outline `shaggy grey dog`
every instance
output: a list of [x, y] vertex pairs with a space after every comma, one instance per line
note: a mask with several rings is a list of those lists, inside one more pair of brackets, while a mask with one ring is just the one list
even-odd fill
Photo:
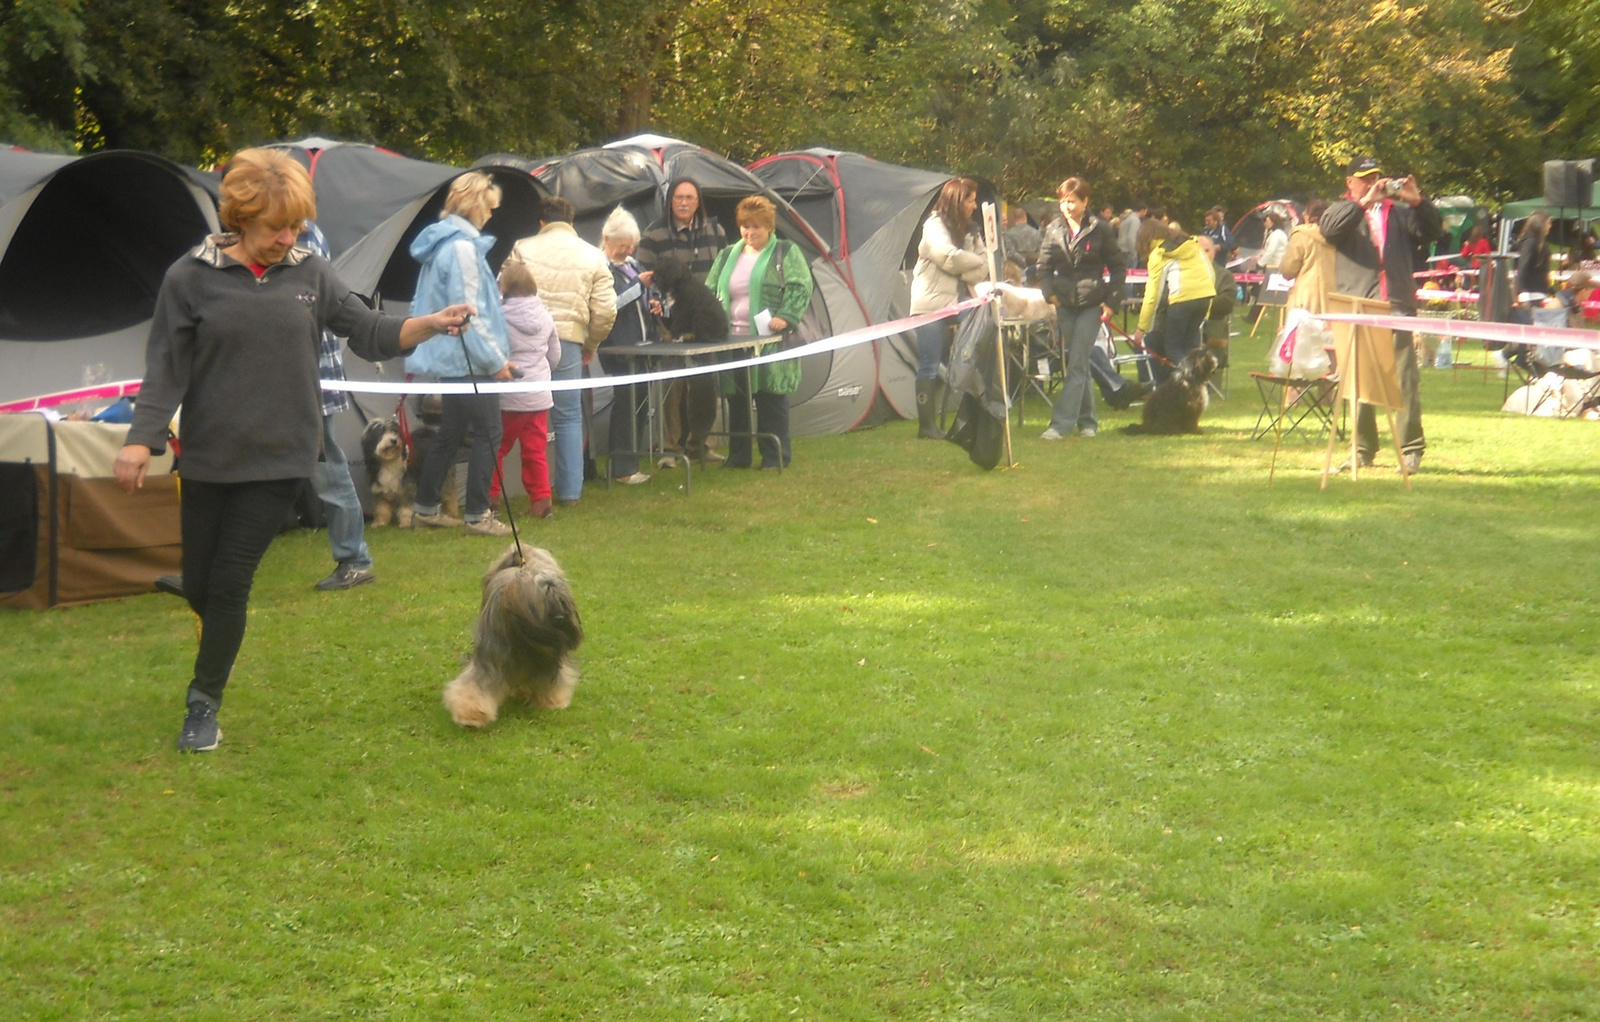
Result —
[[569, 706], [579, 676], [572, 653], [583, 641], [582, 625], [567, 578], [548, 550], [514, 542], [490, 567], [483, 580], [483, 599], [475, 625], [474, 655], [461, 673], [444, 689], [443, 700], [455, 723], [464, 727], [481, 727], [494, 721], [504, 700], [516, 696], [542, 708], [561, 709]]
[[1198, 434], [1202, 432], [1198, 422], [1208, 406], [1209, 398], [1207, 383], [1218, 368], [1218, 358], [1209, 348], [1199, 347], [1190, 351], [1172, 374], [1146, 397], [1141, 423], [1124, 426], [1124, 431], [1131, 434]]

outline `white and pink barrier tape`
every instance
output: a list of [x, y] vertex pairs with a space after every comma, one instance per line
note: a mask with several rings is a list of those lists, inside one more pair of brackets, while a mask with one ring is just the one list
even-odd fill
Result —
[[8, 402], [0, 404], [0, 413], [38, 411], [81, 402], [104, 402], [118, 399], [125, 396], [138, 394], [142, 381], [130, 380], [103, 384]]
[[[970, 299], [942, 309], [864, 327], [774, 353], [708, 364], [633, 374], [558, 381], [482, 381], [471, 383], [348, 381], [320, 381], [323, 390], [378, 394], [431, 394], [514, 393], [546, 391], [575, 391], [638, 384], [734, 370], [829, 352], [902, 334], [988, 303], [989, 297]], [[141, 381], [131, 380], [51, 394], [0, 404], [0, 413], [36, 411], [81, 402], [108, 400], [139, 392]], [[675, 345], [667, 341], [656, 346], [662, 357], [673, 358]], [[772, 344], [780, 339], [775, 336], [761, 341]]]
[[[514, 393], [548, 391], [577, 391], [607, 387], [632, 385], [739, 369], [829, 352], [898, 335], [987, 303], [989, 298], [974, 298], [943, 309], [860, 328], [778, 352], [703, 365], [597, 378], [556, 381], [523, 381], [463, 383], [422, 382], [400, 383], [357, 381], [322, 381], [322, 389], [374, 394], [435, 394]], [[675, 345], [666, 341], [656, 347], [663, 357], [673, 357]], [[780, 339], [775, 336], [762, 341], [772, 344]]]
[[1315, 317], [1326, 322], [1344, 322], [1397, 331], [1518, 344], [1584, 349], [1600, 351], [1600, 333], [1579, 329], [1533, 326], [1509, 323], [1490, 323], [1468, 320], [1441, 320], [1389, 315], [1339, 314], [1328, 313]]

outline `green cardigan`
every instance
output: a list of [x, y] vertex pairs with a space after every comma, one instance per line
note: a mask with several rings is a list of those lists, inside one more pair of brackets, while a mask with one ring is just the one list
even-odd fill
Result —
[[[758, 256], [751, 274], [752, 282], [760, 281], [759, 295], [752, 294], [752, 313], [765, 310], [787, 322], [792, 329], [797, 326], [809, 306], [814, 284], [804, 253], [793, 243], [780, 240], [774, 236]], [[799, 387], [801, 372], [799, 360], [785, 360], [754, 367], [753, 382], [755, 391], [782, 394], [793, 394]], [[745, 245], [742, 239], [720, 251], [708, 274], [706, 281], [731, 316], [730, 279]], [[761, 355], [781, 350], [782, 341], [762, 346]], [[724, 376], [723, 387], [725, 393], [732, 393], [735, 381]], [[774, 260], [774, 254], [780, 251], [782, 259]]]

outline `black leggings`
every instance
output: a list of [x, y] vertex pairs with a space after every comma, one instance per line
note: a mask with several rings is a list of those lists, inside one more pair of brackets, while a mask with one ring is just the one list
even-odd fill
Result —
[[304, 481], [295, 479], [231, 483], [210, 483], [186, 479], [181, 483], [182, 566], [184, 595], [201, 621], [200, 641], [187, 701], [219, 706], [245, 631], [247, 606], [255, 572], [270, 543], [283, 526]]

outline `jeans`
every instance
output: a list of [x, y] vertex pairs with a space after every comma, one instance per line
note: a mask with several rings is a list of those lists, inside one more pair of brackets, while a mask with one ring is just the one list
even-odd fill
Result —
[[234, 483], [212, 483], [185, 478], [180, 506], [183, 587], [185, 598], [201, 622], [199, 646], [186, 702], [219, 707], [245, 632], [248, 601], [256, 569], [274, 537], [283, 526], [304, 481], [292, 479]]
[[1114, 396], [1129, 385], [1128, 380], [1119, 373], [1111, 359], [1100, 345], [1096, 344], [1091, 348], [1090, 373], [1093, 380], [1100, 390], [1103, 397], [1109, 402], [1114, 401]]
[[[462, 442], [471, 431], [464, 510], [465, 518], [470, 521], [482, 520], [489, 512], [489, 494], [501, 432], [498, 394], [448, 394], [443, 396], [440, 428], [431, 446], [425, 453], [419, 476], [414, 512], [420, 514], [439, 514], [442, 486]], [[440, 382], [467, 382], [469, 378], [443, 378]]]
[[1090, 372], [1092, 352], [1100, 327], [1101, 306], [1095, 305], [1077, 309], [1061, 308], [1057, 312], [1060, 336], [1067, 341], [1066, 370], [1063, 386], [1053, 406], [1050, 426], [1063, 435], [1082, 429], [1096, 429], [1098, 425]]
[[946, 318], [919, 327], [914, 330], [918, 358], [916, 376], [916, 380], [923, 381], [937, 379], [939, 375], [939, 369], [944, 357], [944, 350], [949, 333], [951, 320]]
[[[1211, 299], [1204, 298], [1170, 303], [1164, 311], [1164, 321], [1151, 332], [1146, 344], [1151, 351], [1166, 358], [1175, 367], [1181, 363], [1185, 356], [1202, 342], [1201, 332]], [[1156, 382], [1162, 382], [1171, 375], [1172, 368], [1157, 361], [1153, 365]]]
[[315, 495], [323, 502], [332, 557], [338, 565], [369, 569], [373, 563], [364, 538], [364, 524], [362, 507], [346, 458], [333, 435], [334, 416], [324, 414], [323, 419], [323, 456], [313, 470], [310, 480]]
[[[553, 392], [553, 407], [550, 413], [551, 428], [554, 434], [554, 448], [551, 463], [551, 483], [556, 501], [575, 502], [581, 497], [584, 467], [583, 454], [584, 445], [581, 394], [575, 390], [562, 390]], [[552, 374], [552, 380], [577, 380], [583, 377], [582, 355], [584, 351], [583, 344], [562, 342], [560, 359]]]

